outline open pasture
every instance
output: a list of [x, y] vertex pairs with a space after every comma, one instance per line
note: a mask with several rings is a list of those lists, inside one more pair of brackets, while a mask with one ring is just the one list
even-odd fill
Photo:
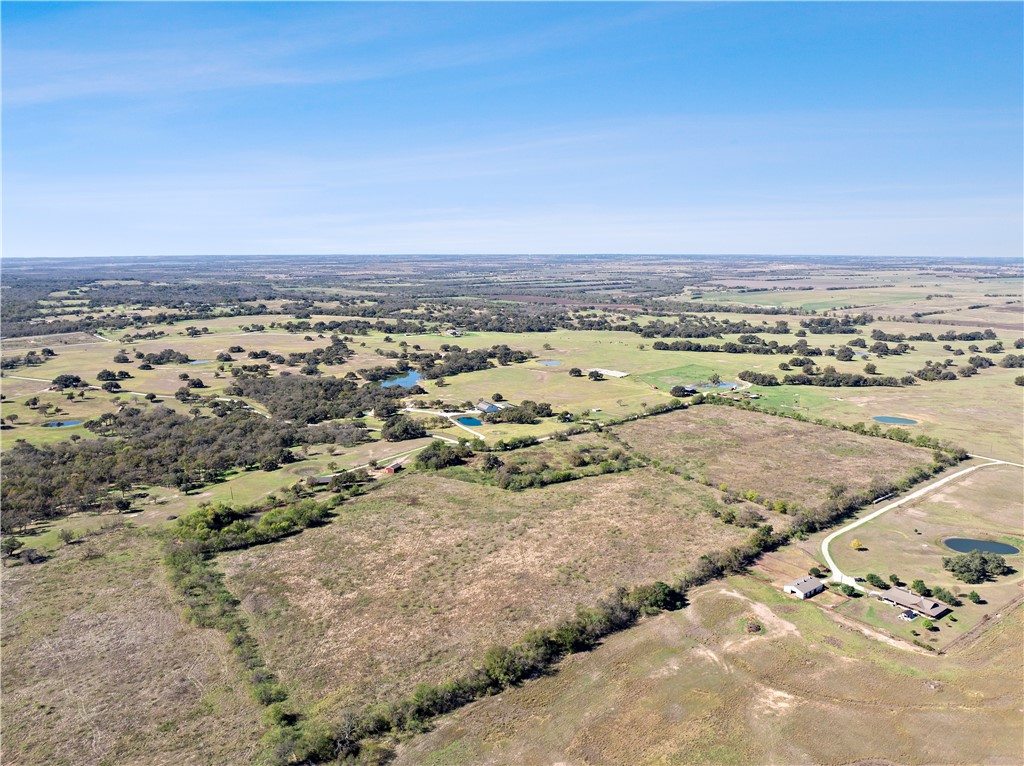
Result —
[[900, 478], [911, 468], [932, 461], [929, 451], [886, 440], [818, 426], [756, 412], [706, 404], [614, 427], [613, 431], [628, 445], [641, 453], [715, 486], [722, 484], [740, 492], [752, 490], [763, 496], [813, 508], [826, 499], [833, 485], [841, 485], [850, 490], [868, 487], [875, 478], [893, 480]]
[[223, 633], [195, 628], [182, 621], [176, 599], [165, 580], [157, 541], [144, 533], [128, 529], [111, 530], [63, 548], [41, 565], [5, 567], [3, 595], [3, 763], [12, 765], [99, 766], [110, 764], [251, 764], [257, 752], [262, 727], [259, 708], [249, 696]]
[[326, 713], [410, 692], [417, 681], [439, 682], [467, 670], [492, 643], [512, 643], [528, 630], [571, 616], [576, 604], [592, 604], [616, 584], [628, 585], [670, 578], [703, 552], [742, 541], [749, 532], [723, 524], [701, 509], [717, 497], [704, 487], [643, 469], [514, 493], [429, 474], [410, 473], [340, 507], [333, 523], [279, 543], [219, 557], [229, 587], [243, 602], [268, 663], [297, 698]]
[[[747, 577], [732, 577], [692, 591], [688, 608], [656, 617], [629, 631], [609, 637], [599, 649], [564, 660], [557, 673], [480, 701], [443, 719], [436, 729], [401, 746], [396, 766], [545, 766], [556, 763], [602, 766], [657, 764], [734, 765], [756, 763], [789, 764], [951, 764], [982, 763], [1009, 766], [1018, 762], [1022, 744], [1019, 710], [1024, 698], [1018, 645], [1024, 611], [1019, 608], [983, 635], [969, 652], [959, 650], [942, 657], [892, 646], [832, 620], [814, 604], [796, 602], [773, 588]], [[746, 630], [752, 620], [761, 627], [755, 634]]]
[[919, 433], [946, 440], [971, 452], [1014, 462], [1024, 462], [1024, 424], [1020, 415], [1024, 408], [1024, 389], [1014, 385], [1014, 378], [1022, 372], [1018, 369], [990, 368], [970, 378], [951, 381], [922, 382], [909, 387], [831, 388], [804, 386], [752, 387], [763, 396], [762, 403], [788, 411], [794, 410], [811, 418], [821, 417], [849, 424], [861, 422], [870, 427], [875, 416], [897, 416], [919, 421], [908, 429], [914, 435]]

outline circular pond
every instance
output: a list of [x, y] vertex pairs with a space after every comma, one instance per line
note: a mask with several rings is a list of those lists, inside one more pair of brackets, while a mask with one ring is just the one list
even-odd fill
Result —
[[912, 425], [916, 424], [919, 422], [913, 419], [891, 416], [876, 416], [872, 419], [877, 422], [889, 424]]
[[962, 538], [950, 538], [943, 541], [946, 546], [955, 551], [961, 553], [968, 553], [977, 550], [983, 552], [1004, 555], [1011, 555], [1020, 553], [1020, 550], [1014, 546], [1004, 543], [993, 541]]
[[80, 424], [83, 422], [80, 420], [70, 420], [66, 421], [56, 421], [50, 422], [43, 424], [43, 427], [54, 428], [75, 426]]
[[464, 417], [459, 417], [455, 420], [463, 425], [470, 426], [480, 426], [483, 424], [482, 421], [477, 418], [468, 416], [462, 416]]

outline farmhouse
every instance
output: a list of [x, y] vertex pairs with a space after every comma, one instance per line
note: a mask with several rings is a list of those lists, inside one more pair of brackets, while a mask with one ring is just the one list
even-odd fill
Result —
[[783, 587], [784, 592], [797, 596], [802, 599], [807, 599], [823, 591], [824, 587], [823, 583], [814, 577], [806, 576], [786, 585]]
[[913, 611], [921, 615], [931, 618], [939, 618], [949, 610], [947, 606], [937, 601], [924, 597], [902, 588], [894, 587], [880, 593], [878, 597], [884, 602]]

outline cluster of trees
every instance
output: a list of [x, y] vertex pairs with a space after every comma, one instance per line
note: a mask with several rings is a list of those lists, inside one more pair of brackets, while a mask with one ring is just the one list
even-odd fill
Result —
[[309, 429], [267, 419], [228, 403], [218, 403], [215, 417], [191, 418], [162, 406], [145, 408], [127, 407], [86, 423], [86, 428], [103, 438], [73, 440], [37, 447], [19, 439], [4, 455], [4, 478], [0, 490], [3, 505], [2, 530], [5, 534], [26, 527], [32, 522], [87, 510], [130, 507], [130, 490], [137, 485], [175, 486], [187, 491], [222, 479], [227, 471], [238, 468], [272, 470], [295, 459], [291, 448], [306, 443], [356, 443], [366, 436], [363, 429], [350, 425]]
[[800, 321], [800, 325], [812, 334], [857, 334], [860, 326], [866, 325], [875, 320], [873, 316], [864, 313], [857, 315], [837, 317], [816, 317]]
[[983, 331], [957, 332], [951, 330], [937, 336], [937, 341], [969, 341], [994, 340], [998, 337], [992, 329], [987, 329]]
[[10, 356], [0, 359], [0, 368], [5, 370], [14, 369], [25, 366], [37, 366], [43, 364], [50, 358], [58, 356], [51, 348], [43, 348], [39, 353], [34, 350], [29, 350], [22, 356]]
[[540, 418], [552, 417], [554, 413], [550, 404], [545, 402], [535, 402], [531, 400], [524, 400], [517, 406], [509, 406], [495, 412], [486, 414], [482, 417], [487, 423], [536, 424]]
[[1006, 562], [1004, 557], [998, 554], [975, 550], [965, 554], [943, 559], [943, 567], [961, 581], [971, 584], [976, 584], [990, 580], [996, 577], [1012, 573], [1012, 569]]
[[[790, 334], [790, 329], [787, 321], [779, 321], [771, 325], [764, 323], [755, 325], [745, 320], [736, 321], [696, 315], [682, 314], [673, 322], [662, 319], [652, 319], [644, 326], [636, 322], [600, 327], [588, 326], [584, 329], [605, 329], [634, 332], [646, 338], [698, 338], [721, 337], [728, 334], [751, 334], [755, 333], [778, 334]], [[742, 343], [755, 341], [745, 341], [741, 339]]]
[[302, 377], [296, 376], [264, 377], [259, 374], [240, 372], [225, 390], [225, 395], [249, 397], [265, 405], [272, 415], [300, 424], [318, 423], [327, 420], [358, 417], [372, 409], [378, 417], [386, 418], [398, 411], [396, 401], [409, 393], [402, 387], [360, 386], [352, 380], [333, 377]]
[[420, 422], [405, 415], [397, 415], [388, 419], [381, 430], [381, 435], [384, 440], [393, 442], [421, 438], [427, 435], [426, 429]]
[[[137, 351], [136, 358], [141, 360], [142, 364], [149, 365], [180, 364], [186, 364], [194, 360], [186, 353], [167, 348], [157, 353], [140, 354], [142, 353]], [[118, 362], [120, 358], [116, 357], [113, 361]]]
[[[473, 451], [465, 444], [452, 445], [439, 440], [435, 440], [417, 454], [415, 465], [419, 468], [430, 470], [439, 470], [449, 467], [462, 464], [473, 455]], [[491, 454], [486, 457], [493, 457]]]
[[462, 373], [488, 369], [494, 366], [491, 362], [492, 359], [502, 366], [514, 363], [523, 363], [534, 356], [533, 352], [514, 350], [503, 343], [486, 349], [468, 350], [452, 345], [441, 361], [422, 363], [420, 370], [425, 379], [435, 379]]
[[914, 342], [935, 342], [935, 338], [931, 332], [924, 332], [908, 336], [903, 333], [887, 333], [880, 329], [872, 329], [870, 337], [873, 341], [878, 341], [896, 343], [903, 343], [907, 341]]
[[[652, 344], [653, 350], [681, 351], [744, 354], [744, 353], [765, 355], [798, 353], [812, 355], [823, 355], [821, 349], [808, 347], [805, 341], [790, 345], [781, 345], [776, 341], [765, 342], [758, 338], [759, 342], [741, 343], [728, 341], [721, 344], [696, 342], [687, 340], [681, 340], [669, 342], [657, 341]], [[757, 336], [742, 336], [749, 338]]]
[[[782, 385], [809, 385], [827, 387], [899, 386], [901, 382], [893, 376], [869, 376], [857, 373], [838, 372], [834, 366], [828, 365], [819, 370], [812, 368], [812, 372], [805, 372], [786, 374], [781, 382]], [[774, 374], [757, 372], [752, 370], [743, 370], [736, 376], [741, 380], [763, 386], [777, 386], [781, 383]]]
[[292, 505], [271, 509], [255, 520], [253, 513], [263, 509], [258, 507], [235, 507], [220, 503], [202, 506], [196, 511], [176, 521], [172, 534], [180, 541], [190, 541], [199, 543], [205, 552], [216, 552], [244, 548], [277, 540], [306, 528], [324, 523], [331, 515], [328, 505], [308, 499]]

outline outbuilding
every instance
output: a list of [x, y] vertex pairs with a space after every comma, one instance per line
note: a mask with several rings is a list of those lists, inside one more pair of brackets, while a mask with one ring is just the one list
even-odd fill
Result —
[[807, 576], [785, 585], [783, 589], [785, 593], [795, 595], [802, 599], [806, 599], [824, 591], [824, 583], [813, 577]]

